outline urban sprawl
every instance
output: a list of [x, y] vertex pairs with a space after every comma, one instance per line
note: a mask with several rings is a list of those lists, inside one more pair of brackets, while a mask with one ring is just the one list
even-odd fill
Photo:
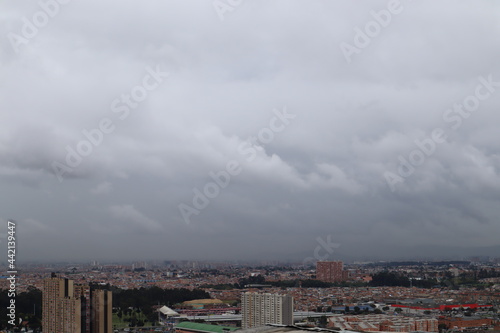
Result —
[[[498, 311], [500, 304], [500, 258], [475, 257], [463, 261], [419, 262], [421, 261], [344, 263], [340, 261], [320, 261], [312, 265], [271, 262], [251, 263], [183, 261], [158, 261], [123, 264], [26, 264], [19, 266], [16, 284], [15, 309], [9, 309], [8, 293], [11, 283], [8, 275], [0, 278], [0, 301], [1, 305], [0, 332], [94, 333], [111, 332], [137, 332], [220, 333], [238, 330], [251, 333], [291, 333], [295, 331], [366, 332], [469, 332], [500, 331], [500, 321]], [[15, 314], [15, 322], [10, 318]]]

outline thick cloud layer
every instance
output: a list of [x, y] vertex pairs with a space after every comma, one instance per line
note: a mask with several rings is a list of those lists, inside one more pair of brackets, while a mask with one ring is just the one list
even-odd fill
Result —
[[85, 1], [41, 0], [37, 2], [1, 1], [0, 6], [0, 218], [18, 220], [19, 260], [228, 259], [289, 259], [301, 261], [314, 256], [315, 249], [327, 236], [341, 247], [321, 250], [332, 259], [421, 258], [452, 258], [482, 254], [499, 256], [500, 164], [498, 125], [500, 121], [500, 4], [493, 1], [301, 1], [289, 0], [263, 1]]

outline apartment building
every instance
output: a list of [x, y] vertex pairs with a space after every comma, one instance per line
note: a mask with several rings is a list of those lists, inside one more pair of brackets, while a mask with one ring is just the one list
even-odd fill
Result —
[[242, 328], [248, 328], [262, 326], [269, 324], [293, 325], [293, 297], [286, 295], [263, 293], [247, 292], [242, 294]]
[[44, 280], [44, 288], [42, 296], [42, 304], [43, 308], [42, 325], [44, 332], [53, 333], [81, 332], [81, 301], [79, 297], [75, 297], [75, 293], [73, 281], [67, 279], [59, 278], [52, 274], [52, 277]]
[[325, 282], [335, 283], [336, 282], [340, 282], [344, 281], [348, 279], [348, 271], [344, 271], [343, 266], [343, 261], [319, 261], [316, 265], [316, 279]]
[[438, 320], [434, 318], [427, 318], [409, 317], [385, 315], [365, 315], [363, 316], [338, 316], [330, 317], [328, 327], [333, 329], [348, 330], [371, 332], [377, 332], [381, 331], [386, 332], [412, 332], [416, 331], [425, 332], [438, 332]]
[[43, 283], [42, 304], [43, 308], [42, 323], [43, 333], [112, 333], [112, 295], [110, 291], [98, 289], [92, 290], [90, 286], [86, 284], [81, 284], [75, 285], [73, 280], [58, 277], [53, 273], [50, 278], [44, 279]]
[[92, 318], [92, 333], [112, 333], [112, 295], [111, 291], [98, 289], [92, 293], [92, 308], [91, 310], [93, 315]]

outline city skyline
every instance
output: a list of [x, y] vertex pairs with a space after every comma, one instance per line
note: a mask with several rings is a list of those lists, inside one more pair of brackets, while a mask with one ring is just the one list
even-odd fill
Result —
[[[354, 331], [368, 327], [372, 331], [435, 331], [438, 326], [478, 327], [485, 325], [490, 328], [499, 327], [498, 308], [500, 301], [500, 258], [476, 258], [466, 261], [442, 262], [386, 262], [346, 265], [341, 262], [319, 262], [317, 270], [299, 265], [276, 265], [260, 266], [179, 261], [157, 263], [137, 262], [126, 265], [103, 265], [96, 262], [85, 265], [19, 265], [16, 301], [17, 316], [24, 319], [22, 327], [38, 328], [43, 324], [44, 332], [71, 331], [101, 332], [100, 324], [113, 325], [113, 329], [123, 329], [127, 327], [149, 327], [172, 333], [175, 326], [184, 331], [175, 333], [192, 333], [195, 329], [210, 328], [218, 332], [239, 327], [260, 326], [268, 323], [283, 324], [290, 323], [293, 310], [293, 322], [310, 327], [336, 327]], [[10, 281], [0, 278], [0, 286], [2, 309], [8, 304]], [[0, 328], [6, 325], [8, 319], [0, 318]], [[221, 326], [202, 326], [215, 323]], [[186, 320], [185, 325], [179, 323]]]

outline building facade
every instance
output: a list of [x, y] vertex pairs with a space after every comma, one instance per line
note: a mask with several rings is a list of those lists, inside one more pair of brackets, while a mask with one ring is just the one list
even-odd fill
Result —
[[90, 306], [91, 295], [90, 286], [86, 285], [75, 285], [74, 288], [75, 292], [75, 296], [80, 299], [80, 311], [81, 315], [80, 318], [80, 322], [81, 332], [91, 332], [91, 304]]
[[93, 317], [92, 326], [92, 333], [109, 333], [113, 332], [112, 329], [112, 295], [111, 291], [97, 289], [92, 294], [92, 319]]
[[447, 329], [456, 329], [460, 330], [477, 328], [478, 329], [487, 329], [494, 324], [492, 319], [488, 318], [470, 317], [444, 317], [439, 319], [439, 324], [445, 325]]
[[44, 280], [44, 288], [42, 296], [42, 302], [43, 310], [42, 323], [43, 331], [51, 333], [81, 332], [81, 321], [80, 314], [81, 302], [79, 297], [75, 297], [73, 280], [58, 278], [53, 273], [52, 277]]
[[348, 272], [343, 269], [343, 261], [318, 261], [316, 265], [316, 278], [321, 281], [333, 283], [337, 282], [341, 282], [347, 280]]
[[85, 284], [79, 285], [75, 285], [73, 280], [57, 277], [54, 273], [52, 276], [44, 280], [44, 287], [42, 297], [43, 314], [42, 315], [42, 327], [44, 333], [112, 333], [112, 295], [110, 291], [103, 290], [99, 289], [91, 290], [90, 286]]
[[330, 317], [329, 319], [328, 328], [350, 331], [377, 332], [438, 332], [438, 320], [434, 318], [428, 318], [410, 317], [387, 315], [382, 314], [380, 315], [370, 315], [338, 316]]
[[242, 294], [242, 305], [241, 309], [242, 313], [242, 329], [261, 326], [269, 324], [293, 325], [293, 297], [287, 295], [247, 292]]

